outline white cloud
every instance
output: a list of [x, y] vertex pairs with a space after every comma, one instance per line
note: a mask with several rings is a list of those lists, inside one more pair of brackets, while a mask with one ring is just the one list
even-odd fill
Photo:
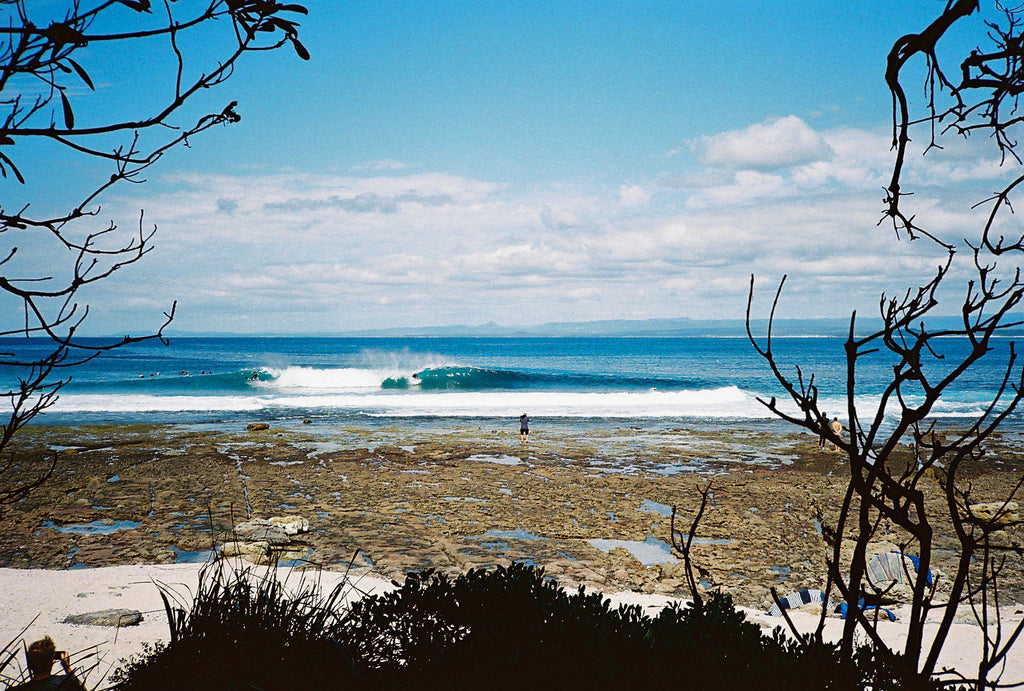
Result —
[[826, 160], [834, 156], [834, 152], [824, 138], [799, 118], [793, 115], [752, 125], [742, 130], [697, 138], [691, 145], [699, 161], [708, 166], [740, 170], [745, 169], [768, 170]]
[[[881, 291], [900, 293], [917, 278], [933, 274], [937, 260], [927, 243], [899, 243], [887, 226], [877, 227], [891, 158], [887, 133], [846, 128], [815, 132], [794, 117], [712, 137], [720, 160], [740, 142], [757, 142], [770, 132], [797, 142], [797, 152], [781, 153], [766, 145], [742, 167], [699, 167], [667, 172], [650, 180], [579, 189], [566, 185], [519, 189], [500, 182], [433, 172], [351, 175], [281, 174], [242, 176], [187, 175], [161, 181], [158, 195], [148, 186], [139, 189], [154, 196], [147, 199], [121, 199], [103, 210], [137, 222], [137, 208], [146, 208], [146, 222], [158, 223], [157, 250], [144, 260], [148, 278], [132, 286], [136, 304], [160, 304], [181, 298], [179, 328], [314, 331], [432, 323], [533, 323], [552, 320], [653, 316], [742, 317], [751, 273], [770, 286], [788, 274], [787, 293], [804, 316], [834, 315], [875, 306]], [[912, 160], [907, 174], [926, 175], [931, 184], [906, 202], [937, 232], [962, 235], [975, 217], [968, 202], [984, 197], [976, 187], [956, 181], [991, 164], [954, 149], [936, 162]], [[662, 165], [692, 165], [673, 158]]]
[[651, 196], [650, 193], [639, 185], [622, 185], [619, 190], [619, 199], [622, 206], [628, 208], [636, 208], [646, 206], [650, 200]]
[[792, 192], [787, 186], [787, 180], [783, 176], [750, 170], [741, 170], [736, 172], [731, 183], [710, 187], [703, 191], [699, 197], [691, 198], [691, 203], [698, 206], [713, 205], [722, 205], [746, 203], [752, 200], [783, 195], [788, 195]]
[[360, 173], [370, 171], [374, 172], [406, 170], [410, 166], [403, 162], [390, 159], [381, 159], [379, 160], [365, 162], [351, 167], [352, 172]]
[[[691, 191], [687, 204], [692, 208], [738, 204], [748, 204], [788, 198], [798, 199], [856, 190], [865, 200], [878, 199], [891, 171], [889, 140], [885, 134], [847, 128], [812, 133], [820, 139], [832, 154], [828, 157], [768, 170], [750, 167], [733, 170], [722, 168], [709, 168], [681, 182], [677, 180], [671, 183]], [[749, 129], [736, 132], [729, 132], [718, 135], [724, 140], [739, 141]]]
[[554, 209], [549, 206], [545, 206], [541, 211], [540, 216], [540, 220], [545, 227], [551, 230], [563, 230], [572, 228], [580, 224], [580, 220], [572, 210], [563, 208], [559, 209]]

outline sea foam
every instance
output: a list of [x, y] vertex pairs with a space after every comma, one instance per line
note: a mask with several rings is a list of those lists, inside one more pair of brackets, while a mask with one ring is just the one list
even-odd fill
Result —
[[272, 368], [263, 368], [262, 371], [269, 375], [270, 379], [261, 379], [253, 383], [257, 386], [280, 389], [342, 390], [359, 389], [379, 389], [384, 381], [395, 374], [394, 371], [356, 368], [319, 368], [291, 366], [282, 369]]
[[293, 387], [278, 387], [276, 391], [257, 396], [70, 395], [63, 395], [52, 408], [53, 412], [210, 411], [244, 411], [296, 409], [313, 409], [374, 415], [407, 416], [503, 417], [529, 410], [529, 415], [553, 417], [648, 418], [699, 417], [704, 418], [762, 418], [771, 416], [752, 394], [735, 387], [691, 391], [605, 392], [529, 391], [383, 392], [376, 386], [361, 387], [368, 392], [341, 391], [327, 394], [321, 386], [317, 392], [296, 394]]

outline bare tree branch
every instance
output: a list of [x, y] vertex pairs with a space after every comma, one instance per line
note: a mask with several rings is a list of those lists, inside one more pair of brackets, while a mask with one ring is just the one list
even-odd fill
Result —
[[[143, 182], [142, 175], [171, 150], [186, 146], [213, 127], [239, 122], [236, 101], [215, 108], [189, 123], [182, 122], [185, 104], [197, 103], [202, 95], [230, 79], [241, 56], [290, 44], [301, 59], [309, 59], [293, 18], [307, 13], [304, 5], [270, 0], [162, 0], [162, 12], [152, 12], [151, 0], [67, 0], [62, 14], [25, 0], [4, 0], [0, 16], [0, 176], [27, 184], [15, 154], [38, 144], [52, 143], [109, 171], [93, 188], [55, 214], [35, 215], [31, 203], [11, 204], [0, 198], [0, 296], [21, 305], [21, 325], [6, 321], [0, 324], [0, 337], [25, 337], [27, 344], [48, 343], [50, 350], [44, 355], [27, 356], [15, 345], [0, 353], [0, 388], [11, 405], [0, 435], [0, 454], [17, 431], [53, 403], [67, 379], [54, 376], [113, 349], [148, 340], [166, 341], [163, 333], [174, 318], [177, 306], [174, 301], [153, 333], [101, 340], [79, 337], [90, 311], [79, 299], [84, 288], [101, 282], [140, 261], [151, 249], [156, 226], [146, 228], [141, 211], [136, 231], [124, 233], [114, 221], [98, 226], [99, 200], [117, 184]], [[88, 70], [95, 70], [93, 47], [111, 45], [159, 48], [163, 44], [172, 58], [165, 93], [136, 106], [137, 112], [125, 118], [108, 118], [93, 107], [88, 125], [79, 118], [80, 89], [96, 90]], [[45, 276], [18, 274], [19, 241], [53, 244], [53, 265]], [[4, 481], [9, 466], [0, 467], [0, 502], [17, 500], [47, 478], [52, 468], [33, 481], [10, 485]], [[95, 29], [112, 23], [101, 20], [116, 14], [125, 30], [112, 33]], [[204, 51], [183, 50], [181, 40], [186, 36], [203, 40]], [[34, 19], [47, 11], [46, 19]]]
[[[1000, 612], [1000, 577], [1012, 558], [1019, 569], [1022, 549], [994, 539], [1007, 506], [1024, 487], [1024, 475], [995, 499], [996, 517], [982, 520], [975, 514], [973, 488], [963, 477], [964, 467], [983, 462], [986, 444], [1018, 406], [1024, 394], [1024, 369], [1013, 344], [1001, 349], [994, 339], [1022, 322], [1015, 312], [1024, 296], [1020, 264], [1024, 262], [1024, 233], [1003, 234], [1004, 219], [1024, 178], [1016, 134], [1024, 124], [1017, 102], [1024, 89], [1024, 23], [1016, 10], [994, 4], [995, 19], [985, 19], [983, 31], [991, 45], [962, 56], [957, 70], [946, 68], [947, 53], [939, 48], [951, 28], [979, 12], [979, 0], [948, 0], [939, 16], [920, 32], [897, 39], [888, 56], [885, 78], [893, 103], [893, 166], [882, 219], [890, 221], [898, 239], [931, 243], [940, 258], [935, 276], [897, 297], [882, 296], [879, 303], [881, 327], [864, 332], [853, 312], [845, 345], [848, 439], [835, 439], [818, 404], [818, 388], [799, 366], [791, 375], [772, 349], [772, 330], [785, 277], [774, 295], [764, 339], [757, 339], [750, 325], [754, 283], [752, 276], [746, 314], [748, 338], [798, 412], [780, 407], [774, 398], [762, 402], [775, 416], [836, 442], [845, 454], [850, 479], [830, 538], [829, 579], [847, 605], [849, 616], [843, 630], [842, 654], [852, 655], [857, 634], [865, 634], [880, 655], [891, 655], [862, 604], [887, 593], [867, 577], [869, 548], [883, 525], [892, 525], [900, 542], [900, 559], [914, 558], [916, 568], [902, 567], [911, 589], [907, 638], [901, 653], [907, 666], [907, 684], [939, 674], [936, 663], [960, 607], [970, 606], [985, 640], [976, 678], [953, 675], [974, 688], [997, 688], [1000, 667], [1024, 629], [1019, 625], [1004, 637]], [[993, 142], [1008, 173], [1004, 188], [972, 207], [980, 215], [974, 238], [947, 238], [926, 228], [910, 211], [911, 197], [903, 188], [912, 131], [927, 127], [926, 152], [941, 147], [942, 136], [986, 135], [980, 143]], [[1001, 376], [988, 403], [958, 429], [937, 433], [937, 406], [980, 362], [1002, 357]], [[951, 523], [958, 545], [954, 569], [945, 576], [941, 602], [932, 573], [934, 526]], [[954, 267], [971, 275], [964, 286], [957, 327], [930, 329], [925, 320], [937, 312]], [[887, 362], [892, 374], [867, 413], [858, 377], [868, 357]], [[908, 95], [906, 66], [924, 62], [924, 104], [914, 104]], [[926, 640], [925, 621], [934, 609], [940, 613], [937, 631]]]

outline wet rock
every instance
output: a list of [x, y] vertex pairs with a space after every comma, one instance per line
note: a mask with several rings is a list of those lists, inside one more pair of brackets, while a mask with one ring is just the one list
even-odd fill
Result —
[[[717, 463], [714, 499], [703, 516], [692, 551], [694, 575], [708, 587], [720, 587], [741, 604], [759, 604], [770, 585], [783, 594], [825, 587], [825, 559], [832, 555], [817, 526], [834, 526], [846, 484], [833, 455], [814, 452], [814, 441], [791, 436], [674, 430], [659, 440], [643, 429], [592, 430], [588, 435], [533, 440], [526, 451], [506, 435], [468, 429], [442, 434], [411, 432], [402, 426], [372, 431], [352, 426], [331, 437], [312, 436], [309, 429], [274, 429], [274, 435], [244, 431], [244, 424], [210, 432], [149, 427], [102, 430], [104, 451], [77, 455], [72, 472], [58, 475], [8, 512], [0, 539], [0, 566], [59, 568], [138, 561], [173, 562], [180, 551], [208, 551], [214, 539], [258, 542], [277, 535], [267, 551], [277, 557], [288, 546], [300, 547], [297, 555], [344, 569], [359, 548], [372, 556], [372, 568], [403, 581], [407, 570], [431, 568], [453, 575], [473, 566], [491, 567], [506, 560], [528, 560], [541, 566], [572, 590], [585, 582], [610, 591], [630, 587], [646, 592], [681, 586], [685, 597], [685, 576], [670, 565], [647, 568], [622, 552], [610, 556], [591, 547], [590, 538], [670, 541], [668, 519], [636, 508], [641, 499], [679, 508], [675, 529], [685, 531], [698, 511], [700, 498], [686, 474], [661, 475], [666, 457], [694, 466]], [[241, 514], [263, 517], [296, 513], [316, 521], [316, 530], [298, 537], [263, 525], [248, 537], [230, 535]], [[979, 462], [969, 476], [978, 497], [997, 497], [1017, 478], [1007, 467]], [[61, 526], [107, 518], [142, 522], [138, 530], [85, 534], [39, 530], [45, 520]], [[958, 545], [947, 519], [937, 523], [932, 569], [955, 570]], [[747, 458], [747, 449], [790, 448], [795, 462], [786, 466], [750, 466], [727, 447]], [[69, 447], [84, 435], [81, 431], [45, 428], [44, 443]], [[1024, 574], [1005, 570], [1009, 600], [1024, 601]], [[999, 544], [1018, 545], [1024, 542], [1024, 524], [1000, 527]], [[635, 464], [635, 472], [602, 472], [611, 457]], [[881, 525], [878, 534], [890, 533], [888, 551], [906, 539], [896, 528]], [[521, 464], [508, 465], [468, 459], [473, 456], [499, 458], [520, 456]], [[518, 529], [537, 537], [526, 539], [486, 536], [491, 529], [505, 533]], [[52, 453], [28, 449], [29, 456], [46, 468]], [[122, 481], [106, 482], [115, 471]], [[848, 555], [839, 568], [848, 573]]]
[[108, 609], [92, 612], [69, 615], [64, 619], [63, 623], [81, 625], [121, 627], [138, 625], [143, 619], [141, 612], [131, 609]]
[[681, 561], [679, 562], [658, 564], [657, 568], [659, 572], [659, 578], [663, 580], [684, 580], [686, 577], [686, 571], [685, 564]]
[[225, 557], [239, 557], [253, 564], [264, 565], [271, 563], [270, 551], [268, 542], [264, 541], [231, 541], [223, 544], [220, 549], [220, 554]]
[[296, 533], [289, 533], [286, 525], [269, 519], [257, 518], [238, 524], [234, 527], [234, 535], [242, 542], [255, 542], [264, 541], [272, 545], [285, 545], [291, 542], [291, 536]]
[[246, 427], [246, 431], [259, 431], [268, 430], [270, 426], [268, 423], [249, 423]]
[[639, 564], [639, 560], [628, 550], [625, 547], [620, 546], [612, 548], [608, 553], [609, 558], [616, 564], [630, 564], [635, 563]]
[[93, 566], [103, 565], [110, 562], [115, 557], [116, 553], [114, 548], [110, 546], [101, 544], [83, 547], [76, 552], [74, 556], [74, 561], [78, 563]]
[[310, 552], [309, 548], [303, 547], [287, 547], [283, 549], [275, 549], [271, 550], [270, 555], [272, 562], [305, 560]]

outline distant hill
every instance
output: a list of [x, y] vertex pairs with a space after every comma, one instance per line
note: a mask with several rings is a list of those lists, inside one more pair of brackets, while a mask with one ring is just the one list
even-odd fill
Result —
[[[747, 336], [743, 319], [700, 320], [685, 318], [663, 318], [643, 320], [607, 320], [576, 322], [551, 322], [533, 326], [505, 326], [493, 323], [473, 326], [467, 325], [453, 325], [433, 327], [405, 327], [297, 334], [240, 334], [170, 331], [166, 335], [182, 337], [251, 336], [288, 336], [389, 338], [412, 337], [464, 337], [481, 338], [522, 337], [742, 337]], [[780, 337], [845, 337], [849, 328], [849, 317], [844, 318], [780, 319], [774, 323], [773, 335]], [[929, 330], [934, 331], [955, 327], [959, 322], [959, 316], [940, 316], [926, 320]], [[863, 336], [869, 329], [881, 327], [881, 319], [859, 319], [856, 331]], [[751, 322], [755, 336], [763, 337], [767, 322], [762, 319]], [[1001, 335], [1019, 337], [1024, 336], [1024, 327], [1015, 327], [1006, 331]]]
[[[684, 318], [665, 318], [642, 320], [608, 320], [577, 322], [551, 322], [529, 327], [512, 327], [490, 323], [476, 326], [458, 325], [426, 327], [386, 328], [345, 332], [330, 335], [357, 337], [742, 337], [746, 335], [745, 322], [741, 319], [699, 320]], [[850, 318], [846, 318], [782, 319], [775, 321], [773, 333], [777, 336], [804, 337], [847, 336]], [[931, 331], [954, 327], [960, 318], [955, 316], [930, 318], [926, 321]], [[858, 332], [862, 334], [872, 328], [879, 328], [882, 320], [876, 319], [858, 319]], [[755, 320], [751, 325], [756, 336], [764, 335], [766, 320]], [[1024, 327], [1006, 331], [1006, 335], [1023, 335]]]

